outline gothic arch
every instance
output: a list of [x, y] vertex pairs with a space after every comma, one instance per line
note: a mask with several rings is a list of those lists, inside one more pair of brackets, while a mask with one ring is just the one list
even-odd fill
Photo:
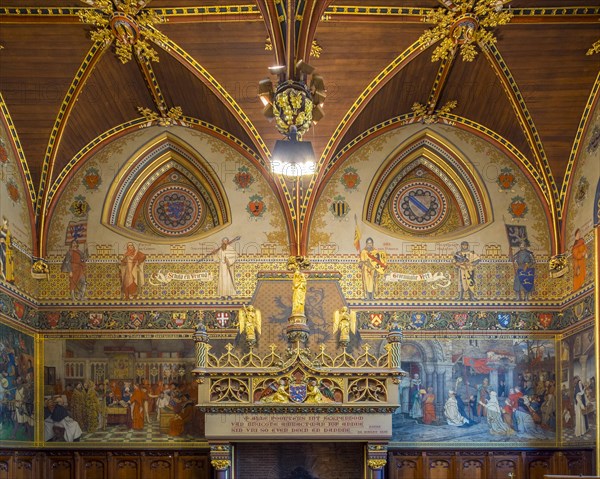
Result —
[[417, 238], [421, 241], [436, 241], [453, 239], [473, 232], [493, 222], [491, 203], [484, 185], [467, 158], [440, 135], [430, 130], [424, 130], [399, 145], [378, 170], [369, 188], [363, 211], [364, 221], [392, 236], [413, 240]]
[[224, 188], [212, 168], [194, 149], [179, 138], [166, 132], [149, 141], [127, 160], [109, 190], [102, 214], [102, 223], [109, 228], [132, 239], [167, 244], [174, 241], [185, 242], [196, 240], [214, 233], [228, 225], [231, 220], [230, 209]]

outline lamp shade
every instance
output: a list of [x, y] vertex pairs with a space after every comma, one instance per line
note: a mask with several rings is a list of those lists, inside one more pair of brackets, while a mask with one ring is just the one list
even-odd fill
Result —
[[296, 177], [314, 174], [315, 166], [314, 152], [311, 143], [307, 141], [298, 141], [294, 139], [288, 139], [286, 140], [278, 140], [276, 141], [271, 161], [271, 169], [273, 173], [289, 177]]

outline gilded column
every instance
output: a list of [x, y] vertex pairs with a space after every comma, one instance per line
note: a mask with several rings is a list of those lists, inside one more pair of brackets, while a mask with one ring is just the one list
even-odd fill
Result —
[[383, 479], [385, 475], [385, 467], [387, 463], [387, 443], [369, 443], [367, 446], [367, 464], [368, 468], [367, 475], [367, 479]]
[[230, 444], [210, 444], [210, 453], [211, 465], [214, 470], [214, 479], [233, 479], [231, 475], [232, 457], [232, 448]]

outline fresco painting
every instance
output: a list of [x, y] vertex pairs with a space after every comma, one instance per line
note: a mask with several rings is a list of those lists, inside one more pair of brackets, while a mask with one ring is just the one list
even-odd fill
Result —
[[400, 383], [401, 405], [393, 415], [393, 443], [438, 443], [459, 442], [483, 444], [492, 443], [546, 443], [550, 445], [555, 442], [557, 425], [556, 368], [554, 340], [525, 337], [514, 339], [485, 339], [476, 337], [472, 339], [405, 339], [402, 350], [403, 368], [408, 374]]
[[595, 442], [596, 408], [596, 399], [595, 394], [596, 382], [594, 332], [593, 328], [589, 328], [573, 335], [565, 337], [561, 343], [561, 383], [562, 409], [561, 414], [563, 433], [563, 441], [590, 443]]
[[45, 404], [44, 441], [49, 442], [106, 443], [181, 443], [198, 441], [203, 435], [204, 416], [194, 407], [197, 397], [197, 384], [190, 373], [194, 366], [193, 342], [170, 339], [154, 340], [90, 340], [46, 340], [44, 351], [46, 367], [55, 368], [55, 383], [45, 385]]
[[35, 420], [34, 407], [34, 353], [33, 338], [0, 322], [0, 441], [33, 441]]

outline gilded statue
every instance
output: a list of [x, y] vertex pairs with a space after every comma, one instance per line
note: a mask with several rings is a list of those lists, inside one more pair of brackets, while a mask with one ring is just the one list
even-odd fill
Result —
[[350, 311], [347, 306], [343, 306], [341, 309], [334, 311], [333, 332], [335, 335], [339, 330], [339, 337], [338, 342], [340, 346], [345, 347], [349, 344], [350, 338], [350, 332], [356, 335], [356, 314], [354, 311]]
[[305, 301], [306, 291], [307, 287], [306, 286], [307, 282], [306, 275], [299, 270], [301, 269], [297, 269], [294, 271], [293, 282], [292, 309], [292, 315], [304, 315]]
[[261, 312], [252, 305], [246, 307], [245, 304], [239, 313], [239, 331], [243, 336], [245, 333], [247, 343], [251, 347], [255, 345], [257, 341], [257, 333], [261, 335], [261, 325], [262, 321], [261, 316]]
[[274, 381], [271, 382], [268, 387], [266, 387], [261, 396], [260, 399], [261, 402], [288, 403], [291, 398], [289, 393], [286, 379], [281, 378], [278, 384]]

